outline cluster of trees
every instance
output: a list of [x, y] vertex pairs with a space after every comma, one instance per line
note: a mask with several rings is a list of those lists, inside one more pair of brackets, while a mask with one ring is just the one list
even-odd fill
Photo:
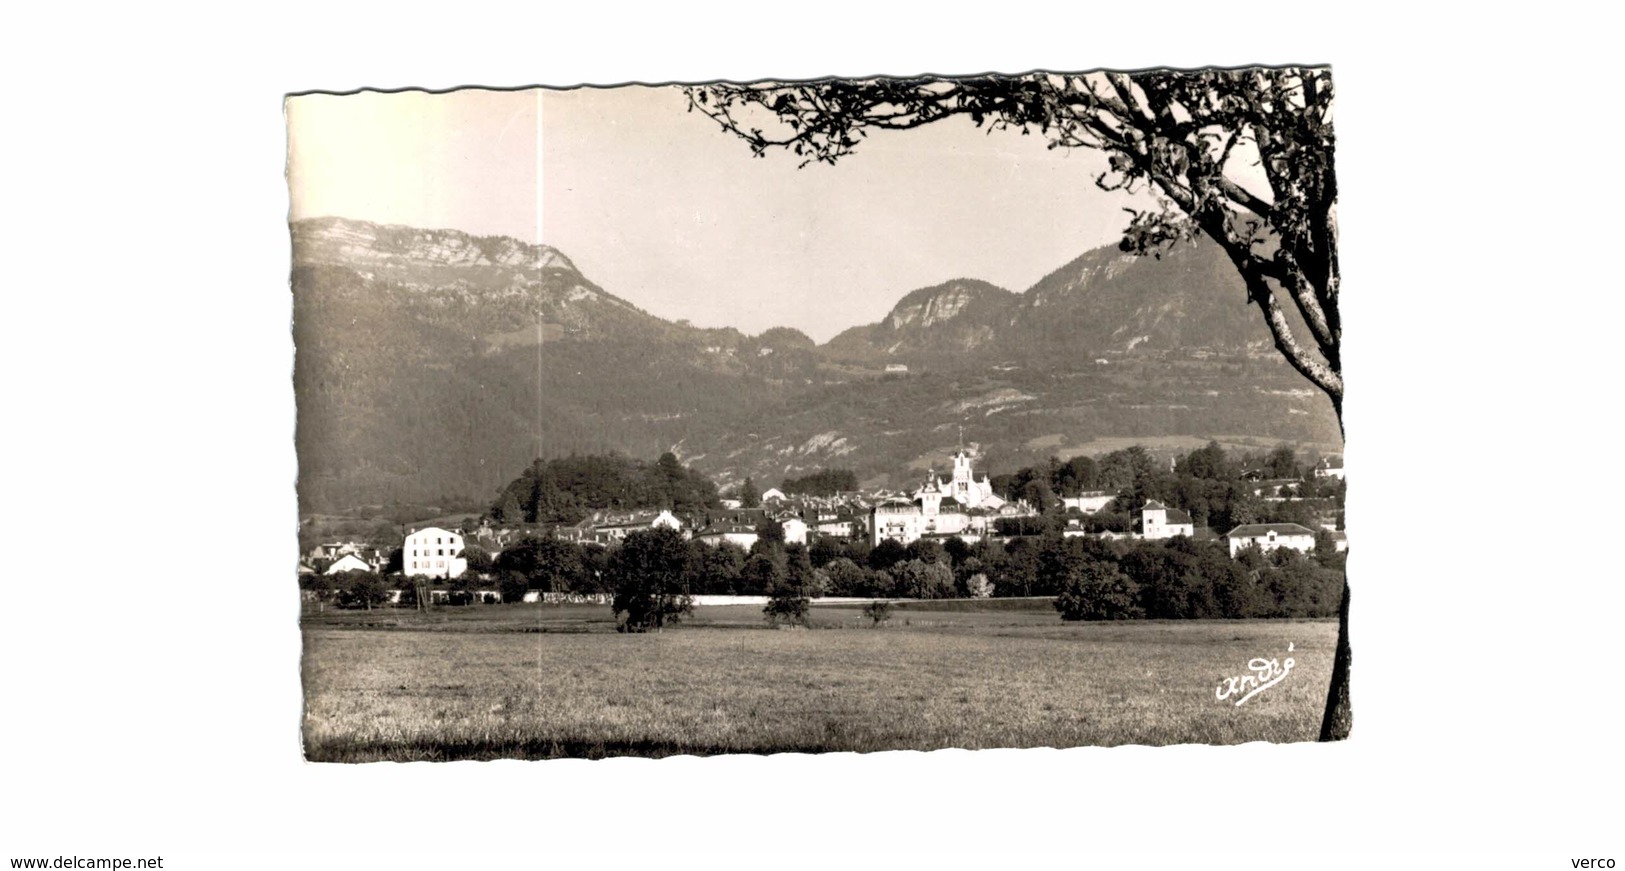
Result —
[[356, 570], [338, 573], [334, 575], [310, 575], [302, 577], [300, 583], [301, 588], [309, 593], [320, 609], [330, 602], [342, 608], [371, 608], [381, 605], [390, 600], [390, 587], [381, 576], [373, 572]]
[[[527, 536], [500, 552], [489, 568], [494, 574], [505, 601], [519, 601], [527, 591], [593, 593], [610, 592], [605, 579], [609, 561], [609, 551], [601, 545], [591, 543], [579, 544], [548, 536]], [[478, 571], [470, 561], [469, 572]]]
[[1223, 546], [1180, 538], [1121, 546], [1097, 539], [1074, 538], [1045, 544], [1036, 555], [1035, 580], [1040, 587], [1056, 591], [1056, 608], [1066, 620], [1091, 620], [1147, 618], [1178, 619], [1269, 617], [1329, 617], [1337, 614], [1344, 579], [1343, 558], [1326, 538], [1310, 555], [1283, 548], [1267, 555], [1255, 549], [1232, 560]]
[[832, 496], [842, 492], [852, 492], [859, 489], [859, 480], [855, 472], [849, 469], [824, 469], [799, 477], [785, 479], [780, 488], [782, 492], [793, 495]]
[[[1001, 535], [1030, 535], [1067, 526], [1069, 518], [1090, 531], [1128, 532], [1144, 503], [1154, 499], [1189, 512], [1195, 524], [1223, 531], [1242, 524], [1291, 522], [1313, 527], [1322, 512], [1341, 512], [1346, 488], [1342, 479], [1315, 479], [1307, 467], [1299, 465], [1293, 448], [1283, 445], [1265, 454], [1230, 455], [1216, 441], [1176, 458], [1171, 469], [1138, 444], [1097, 458], [1079, 456], [1066, 461], [1051, 457], [1049, 463], [990, 478], [997, 492], [1025, 500], [1043, 512], [1042, 518], [1005, 518], [995, 522]], [[1116, 496], [1102, 513], [1066, 516], [1060, 500], [1088, 491], [1106, 491]], [[1256, 494], [1257, 486], [1241, 474], [1249, 468], [1276, 479], [1303, 479], [1301, 484], [1290, 485], [1280, 494], [1296, 501], [1273, 501]]]
[[517, 478], [504, 487], [491, 507], [490, 518], [502, 523], [576, 523], [598, 508], [636, 509], [667, 508], [680, 513], [720, 507], [716, 485], [707, 477], [684, 467], [674, 454], [666, 452], [654, 464], [631, 459], [617, 453], [574, 456], [549, 460], [538, 459]]
[[906, 547], [889, 540], [871, 548], [864, 542], [838, 542], [823, 538], [808, 549], [814, 568], [829, 577], [828, 595], [909, 597], [914, 598], [1056, 596], [1063, 615], [1071, 619], [1250, 617], [1324, 617], [1336, 614], [1346, 556], [1337, 552], [1329, 534], [1323, 534], [1310, 555], [1284, 549], [1267, 555], [1253, 550], [1231, 559], [1225, 545], [1182, 537], [1161, 541], [1117, 540], [1051, 534], [1013, 539], [1009, 543], [919, 540]]
[[[1247, 618], [1251, 617], [1328, 617], [1337, 613], [1346, 560], [1326, 533], [1308, 555], [1284, 548], [1266, 555], [1253, 549], [1232, 560], [1223, 545], [1181, 537], [1153, 542], [1048, 535], [1015, 539], [1008, 543], [920, 540], [906, 546], [888, 539], [877, 546], [824, 538], [807, 547], [765, 535], [749, 551], [732, 544], [714, 546], [686, 540], [675, 530], [660, 528], [631, 534], [615, 549], [532, 536], [503, 551], [490, 566], [505, 602], [518, 602], [528, 590], [610, 594], [623, 631], [650, 631], [679, 620], [691, 610], [690, 596], [700, 594], [770, 595], [764, 614], [774, 624], [805, 624], [810, 599], [821, 596], [936, 598], [1053, 596], [1063, 620]], [[388, 601], [390, 584], [374, 573], [356, 571], [304, 580], [320, 605], [370, 609]], [[472, 572], [447, 583], [451, 604], [473, 603], [483, 582]], [[403, 584], [400, 605], [415, 606], [424, 583]]]
[[[688, 611], [687, 597], [702, 594], [771, 596], [765, 615], [776, 624], [804, 624], [811, 598], [829, 595], [947, 598], [993, 595], [995, 587], [977, 561], [968, 559], [964, 542], [952, 541], [948, 548], [928, 540], [905, 547], [892, 540], [872, 549], [865, 543], [820, 539], [811, 546], [786, 542], [777, 524], [765, 523], [757, 542], [748, 550], [729, 542], [714, 546], [683, 538], [677, 531], [662, 528], [632, 533], [613, 550], [594, 544], [579, 544], [548, 536], [528, 536], [502, 552], [490, 566], [504, 601], [517, 602], [529, 591], [614, 594], [612, 603], [624, 631], [648, 631], [678, 620]], [[452, 585], [466, 585], [472, 572]]]
[[[612, 605], [620, 632], [646, 632], [677, 621], [692, 612], [692, 594], [699, 592], [695, 585], [711, 567], [733, 569], [736, 554], [720, 548], [713, 554], [706, 545], [684, 540], [680, 533], [664, 527], [632, 533], [608, 555], [603, 579], [614, 594]], [[811, 596], [822, 595], [827, 586], [827, 577], [813, 570], [806, 547], [763, 539], [763, 546], [738, 565], [737, 574], [744, 582], [771, 597], [763, 612], [766, 619], [775, 625], [806, 625]]]
[[[1000, 543], [921, 539], [906, 546], [889, 539], [873, 547], [863, 540], [816, 539], [810, 546], [788, 543], [767, 528], [749, 551], [731, 543], [716, 545], [684, 540], [676, 531], [658, 529], [634, 534], [614, 550], [547, 537], [525, 538], [499, 555], [492, 566], [505, 601], [518, 601], [526, 591], [613, 593], [622, 606], [657, 591], [667, 598], [703, 594], [773, 596], [769, 617], [789, 623], [804, 620], [806, 599], [822, 596], [941, 598], [1055, 596], [1063, 603], [1062, 614], [1077, 619], [1248, 617], [1324, 617], [1336, 613], [1345, 559], [1325, 534], [1310, 555], [1284, 549], [1268, 555], [1249, 551], [1232, 560], [1224, 544], [1180, 538], [1150, 542], [1061, 536], [1053, 531]], [[625, 611], [633, 627], [656, 628], [681, 616], [678, 598], [670, 598], [646, 611]]]

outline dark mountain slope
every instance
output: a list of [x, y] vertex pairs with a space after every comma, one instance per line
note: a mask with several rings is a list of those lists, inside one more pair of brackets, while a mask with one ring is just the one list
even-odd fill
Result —
[[[615, 450], [646, 459], [672, 449], [684, 462], [724, 483], [752, 475], [765, 482], [830, 466], [854, 469], [865, 479], [908, 478], [922, 461], [954, 446], [961, 425], [995, 471], [1090, 447], [1089, 439], [1183, 437], [1332, 442], [1339, 436], [1328, 404], [1282, 362], [1236, 283], [1211, 249], [1186, 246], [1162, 260], [1129, 260], [1107, 248], [1088, 252], [1019, 295], [980, 281], [961, 280], [913, 291], [880, 323], [849, 330], [821, 348], [796, 330], [780, 328], [752, 337], [731, 329], [703, 329], [654, 317], [594, 284], [557, 250], [510, 240], [323, 218], [293, 225], [299, 497], [305, 511], [454, 498], [486, 503], [534, 458]], [[908, 362], [909, 375], [888, 375], [888, 362]]]

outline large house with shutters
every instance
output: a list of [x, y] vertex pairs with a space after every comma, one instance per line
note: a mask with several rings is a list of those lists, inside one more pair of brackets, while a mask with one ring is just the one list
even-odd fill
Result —
[[467, 560], [461, 556], [465, 541], [461, 534], [437, 527], [429, 527], [414, 531], [407, 535], [403, 546], [402, 563], [404, 573], [408, 576], [421, 575], [431, 577], [458, 578], [467, 570]]

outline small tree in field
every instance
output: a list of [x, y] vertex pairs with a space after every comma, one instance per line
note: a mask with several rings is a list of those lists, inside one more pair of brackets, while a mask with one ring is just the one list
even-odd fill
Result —
[[799, 595], [785, 584], [771, 598], [762, 611], [769, 623], [775, 626], [807, 626], [810, 601], [807, 597]]
[[891, 603], [884, 600], [877, 600], [867, 605], [863, 610], [863, 615], [872, 621], [872, 626], [877, 628], [891, 620]]
[[973, 598], [990, 598], [993, 593], [993, 586], [985, 574], [979, 573], [970, 577], [966, 583], [968, 593]]
[[763, 612], [767, 620], [775, 626], [807, 626], [810, 603], [807, 589], [815, 585], [814, 574], [807, 548], [803, 546], [792, 546], [787, 548], [786, 559], [787, 566], [782, 578], [768, 591], [771, 597]]
[[619, 618], [623, 613], [617, 628], [623, 632], [643, 632], [660, 629], [669, 622], [675, 622], [692, 611], [692, 601], [684, 585], [688, 551], [680, 533], [673, 529], [659, 527], [629, 534], [619, 547], [609, 553], [606, 577], [614, 593], [612, 609]]

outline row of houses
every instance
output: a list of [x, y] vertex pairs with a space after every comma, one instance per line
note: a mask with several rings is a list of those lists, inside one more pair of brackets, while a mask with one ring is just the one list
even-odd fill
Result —
[[[872, 546], [891, 539], [905, 545], [924, 539], [1002, 540], [993, 525], [1000, 518], [1037, 515], [1037, 511], [1025, 502], [1005, 500], [994, 494], [987, 475], [975, 476], [970, 456], [962, 448], [953, 456], [951, 471], [945, 478], [932, 474], [913, 492], [846, 493], [820, 497], [789, 496], [774, 488], [766, 492], [759, 507], [726, 506], [724, 510], [680, 517], [668, 509], [632, 511], [599, 510], [575, 524], [523, 528], [482, 526], [468, 533], [436, 527], [408, 531], [402, 546], [401, 568], [406, 574], [455, 579], [468, 570], [465, 546], [472, 543], [494, 556], [525, 535], [543, 531], [573, 542], [612, 546], [637, 531], [668, 527], [705, 544], [731, 543], [748, 550], [756, 544], [765, 521], [778, 524], [787, 543], [808, 544], [820, 536], [847, 539], [866, 537]], [[1305, 552], [1315, 547], [1317, 532], [1296, 523], [1243, 524], [1220, 536], [1205, 527], [1198, 529], [1189, 513], [1152, 499], [1141, 508], [1137, 533], [1087, 533], [1077, 521], [1062, 534], [1155, 540], [1184, 536], [1202, 540], [1225, 539], [1233, 557], [1253, 545], [1267, 552], [1286, 547]], [[309, 554], [309, 567], [324, 566], [327, 574], [356, 570], [383, 572], [388, 555], [355, 542], [321, 544]], [[1089, 515], [1103, 510], [1117, 497], [1102, 490], [1064, 498], [1064, 508]], [[1342, 478], [1342, 461], [1322, 461], [1315, 474]], [[1341, 532], [1329, 529], [1339, 551], [1347, 548], [1347, 539]]]
[[1323, 532], [1330, 536], [1338, 553], [1347, 550], [1346, 533], [1326, 527], [1319, 532], [1296, 523], [1242, 524], [1219, 536], [1215, 536], [1210, 529], [1196, 527], [1193, 518], [1186, 512], [1170, 507], [1156, 500], [1149, 500], [1142, 509], [1139, 538], [1157, 540], [1182, 536], [1203, 539], [1223, 538], [1233, 559], [1249, 547], [1257, 547], [1265, 552], [1286, 548], [1306, 553], [1316, 546], [1318, 536]]

